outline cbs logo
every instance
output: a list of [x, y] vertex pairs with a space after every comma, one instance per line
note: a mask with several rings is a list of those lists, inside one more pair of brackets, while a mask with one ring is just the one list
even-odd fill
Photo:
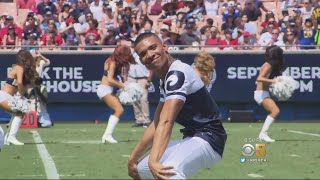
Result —
[[264, 157], [266, 154], [266, 144], [255, 144], [255, 148], [252, 144], [245, 144], [242, 148], [242, 153], [243, 155], [248, 157], [254, 155], [254, 154], [258, 157]]

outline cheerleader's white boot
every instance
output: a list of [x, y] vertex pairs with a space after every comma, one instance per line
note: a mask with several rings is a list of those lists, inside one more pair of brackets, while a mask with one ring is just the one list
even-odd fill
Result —
[[110, 115], [108, 122], [108, 124], [104, 134], [102, 137], [102, 143], [117, 143], [119, 142], [115, 140], [112, 135], [115, 129], [115, 128], [119, 121], [119, 118], [113, 115]]
[[11, 145], [9, 144], [18, 145], [23, 145], [25, 144], [21, 142], [16, 139], [16, 136], [21, 124], [23, 120], [20, 118], [21, 117], [15, 116], [12, 120], [9, 130], [9, 132], [7, 133], [4, 141], [6, 145]]

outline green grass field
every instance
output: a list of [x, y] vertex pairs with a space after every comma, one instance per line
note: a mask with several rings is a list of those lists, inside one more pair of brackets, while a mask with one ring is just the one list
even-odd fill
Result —
[[[23, 129], [19, 132], [18, 139], [26, 143], [24, 146], [4, 146], [3, 150], [0, 154], [0, 179], [46, 179], [47, 175], [41, 158], [37, 149], [37, 145], [33, 138], [34, 134], [30, 131], [37, 131], [40, 135], [44, 145], [53, 159], [59, 175], [60, 179], [128, 179], [127, 170], [127, 160], [129, 155], [145, 129], [143, 128], [131, 128], [131, 123], [122, 123], [118, 125], [114, 137], [122, 142], [115, 144], [101, 144], [100, 140], [107, 123], [101, 124], [88, 123], [60, 124], [57, 123], [53, 128], [45, 129]], [[256, 138], [262, 125], [261, 123], [223, 123], [228, 133], [228, 138], [224, 154], [222, 161], [209, 170], [202, 170], [193, 178], [198, 179], [256, 179], [260, 178], [271, 179], [318, 179], [320, 176], [320, 133], [319, 124], [315, 123], [274, 123], [269, 133], [277, 142], [270, 144], [266, 144], [266, 156], [267, 162], [249, 162], [241, 163], [239, 158], [243, 157], [241, 149], [245, 142], [246, 138]], [[179, 131], [180, 126], [176, 125], [173, 134], [172, 139], [178, 139], [182, 136]], [[308, 134], [298, 133], [296, 131], [308, 133]]]

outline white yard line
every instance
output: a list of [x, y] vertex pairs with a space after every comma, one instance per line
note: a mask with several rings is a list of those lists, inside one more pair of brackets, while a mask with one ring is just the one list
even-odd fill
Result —
[[130, 155], [122, 155], [122, 157], [126, 158], [130, 157]]
[[60, 179], [59, 175], [54, 162], [52, 158], [44, 145], [39, 133], [36, 131], [31, 131], [32, 135], [40, 156], [42, 160], [45, 170], [47, 178], [48, 179]]
[[300, 155], [294, 154], [289, 155], [292, 157], [302, 157]]
[[320, 134], [311, 133], [299, 131], [292, 130], [288, 130], [288, 132], [299, 134], [308, 135], [313, 136], [320, 137]]
[[250, 177], [255, 178], [263, 178], [263, 176], [259, 174], [251, 173], [247, 175]]

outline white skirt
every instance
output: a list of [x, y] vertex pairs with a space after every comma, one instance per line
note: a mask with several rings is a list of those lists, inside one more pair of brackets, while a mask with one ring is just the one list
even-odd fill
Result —
[[1, 103], [10, 99], [11, 98], [13, 97], [8, 93], [5, 91], [0, 90], [0, 103]]
[[97, 96], [101, 99], [105, 96], [112, 93], [114, 88], [110, 86], [101, 84], [97, 87]]
[[270, 96], [270, 95], [269, 91], [257, 90], [259, 91], [254, 91], [254, 98], [256, 102], [260, 105], [265, 98], [269, 98]]

